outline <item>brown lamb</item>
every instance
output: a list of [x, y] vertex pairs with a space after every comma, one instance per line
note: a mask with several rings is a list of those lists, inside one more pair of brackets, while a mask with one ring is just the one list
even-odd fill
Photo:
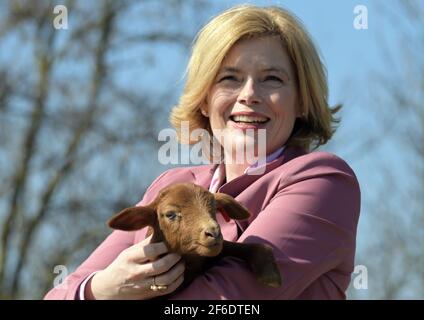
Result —
[[133, 231], [149, 226], [148, 235], [153, 232], [152, 243], [164, 241], [170, 252], [174, 252], [181, 255], [185, 262], [184, 283], [180, 288], [185, 287], [198, 275], [213, 264], [216, 260], [225, 256], [231, 256], [239, 258], [246, 262], [258, 281], [266, 286], [277, 287], [281, 286], [281, 277], [270, 246], [257, 243], [236, 243], [223, 240], [219, 225], [216, 220], [216, 212], [220, 211], [230, 218], [239, 220], [248, 218], [250, 214], [247, 209], [230, 196], [222, 193], [212, 193], [197, 185], [190, 183], [176, 183], [161, 190], [153, 202], [146, 206], [133, 207], [125, 209], [110, 219], [108, 224], [112, 228], [127, 231]]

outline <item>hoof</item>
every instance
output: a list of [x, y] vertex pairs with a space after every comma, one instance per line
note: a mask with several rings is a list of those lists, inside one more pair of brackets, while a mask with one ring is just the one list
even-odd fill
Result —
[[282, 283], [280, 274], [278, 273], [270, 273], [272, 274], [267, 274], [259, 276], [258, 279], [259, 282], [266, 286], [276, 288], [280, 287]]

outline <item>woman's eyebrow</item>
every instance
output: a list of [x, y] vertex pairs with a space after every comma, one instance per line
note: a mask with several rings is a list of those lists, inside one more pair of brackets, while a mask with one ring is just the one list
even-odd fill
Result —
[[218, 72], [221, 73], [227, 72], [232, 73], [237, 73], [241, 72], [241, 70], [235, 67], [227, 66], [228, 67], [224, 67]]
[[[271, 66], [261, 69], [261, 72], [277, 72], [282, 73], [287, 76], [286, 77], [290, 78], [288, 71], [284, 68], [279, 66]], [[223, 67], [219, 72], [220, 73], [227, 73], [225, 72], [232, 73], [240, 73], [241, 71], [239, 68], [230, 66], [225, 66], [227, 67]]]

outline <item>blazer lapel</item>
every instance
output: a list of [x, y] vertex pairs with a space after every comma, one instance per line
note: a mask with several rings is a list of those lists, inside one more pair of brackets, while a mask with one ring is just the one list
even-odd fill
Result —
[[[257, 180], [273, 170], [297, 157], [305, 154], [305, 150], [294, 148], [286, 148], [280, 157], [267, 164], [264, 173], [259, 175], [251, 175], [245, 174], [221, 186], [218, 190], [218, 192], [225, 193], [231, 196], [242, 203], [244, 202], [241, 198], [237, 199], [239, 195]], [[218, 221], [222, 227], [223, 235], [225, 230], [229, 239], [225, 239], [231, 241], [236, 241], [240, 235], [256, 217], [259, 212], [251, 212], [252, 216], [247, 220], [238, 221], [236, 220], [231, 220], [228, 224], [223, 223], [223, 219], [221, 215], [217, 215]]]
[[192, 173], [194, 177], [194, 183], [205, 188], [205, 189], [209, 190], [210, 185], [214, 172], [218, 165], [208, 165], [201, 169], [200, 168], [196, 168], [196, 169], [192, 171]]
[[301, 155], [305, 154], [305, 151], [299, 148], [286, 148], [283, 152], [281, 156], [266, 165], [265, 171], [261, 174], [244, 174], [236, 178], [229, 182], [222, 185], [218, 190], [218, 192], [225, 193], [234, 197], [236, 197], [250, 185], [261, 177], [278, 167]]

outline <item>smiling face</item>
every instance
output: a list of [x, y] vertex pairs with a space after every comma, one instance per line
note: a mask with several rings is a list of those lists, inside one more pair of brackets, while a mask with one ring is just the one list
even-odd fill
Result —
[[270, 154], [278, 148], [284, 145], [292, 132], [296, 117], [300, 116], [297, 104], [297, 92], [295, 72], [289, 57], [279, 37], [273, 36], [266, 37], [240, 40], [231, 49], [224, 60], [207, 97], [206, 102], [202, 107], [202, 112], [209, 117], [212, 132], [224, 148], [227, 158], [229, 149], [233, 153], [229, 156], [235, 157], [236, 145], [254, 146], [256, 151], [258, 147], [258, 140], [247, 134], [247, 129], [257, 130], [266, 129], [266, 154]]

